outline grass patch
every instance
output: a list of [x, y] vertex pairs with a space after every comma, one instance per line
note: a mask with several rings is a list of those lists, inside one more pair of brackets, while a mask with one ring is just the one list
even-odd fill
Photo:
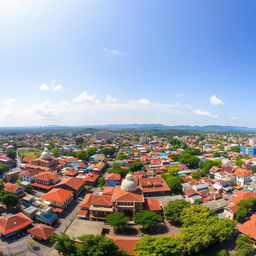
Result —
[[37, 158], [41, 155], [42, 151], [31, 151], [25, 150], [27, 151], [20, 151], [19, 154], [21, 159], [26, 158], [24, 157]]

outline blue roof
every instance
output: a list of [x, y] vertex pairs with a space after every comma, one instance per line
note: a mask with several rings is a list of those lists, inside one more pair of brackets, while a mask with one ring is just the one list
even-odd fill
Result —
[[49, 223], [53, 222], [57, 217], [57, 214], [49, 212], [50, 213], [41, 213], [40, 215], [40, 219]]

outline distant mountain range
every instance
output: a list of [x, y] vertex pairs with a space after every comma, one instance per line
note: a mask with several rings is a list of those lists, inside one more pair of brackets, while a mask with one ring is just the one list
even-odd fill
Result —
[[7, 130], [45, 130], [59, 130], [82, 129], [99, 129], [120, 130], [124, 130], [128, 129], [137, 130], [191, 130], [198, 131], [221, 132], [241, 132], [256, 133], [256, 128], [252, 128], [236, 126], [227, 126], [215, 125], [199, 126], [181, 125], [171, 126], [160, 124], [108, 124], [104, 125], [92, 125], [70, 126], [65, 126], [59, 125], [40, 126], [14, 127], [0, 127], [0, 131]]
[[236, 126], [227, 126], [215, 125], [199, 126], [181, 125], [171, 126], [160, 124], [107, 124], [105, 125], [93, 125], [71, 126], [46, 126], [41, 128], [46, 129], [53, 129], [51, 130], [58, 129], [80, 128], [102, 129], [119, 130], [125, 129], [142, 130], [191, 130], [198, 131], [227, 132], [229, 131], [234, 132], [252, 132], [252, 133], [256, 132], [256, 128], [252, 128]]

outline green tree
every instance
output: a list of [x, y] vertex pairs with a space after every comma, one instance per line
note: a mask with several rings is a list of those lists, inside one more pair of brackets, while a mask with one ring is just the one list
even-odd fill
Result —
[[181, 220], [180, 217], [183, 210], [185, 208], [190, 206], [190, 203], [183, 199], [176, 199], [178, 200], [169, 201], [167, 205], [164, 208], [164, 214], [166, 218], [166, 219], [175, 224], [180, 224]]
[[134, 256], [180, 256], [184, 255], [182, 251], [182, 247], [180, 243], [176, 238], [165, 236], [145, 236], [136, 243], [135, 252]]
[[30, 193], [31, 192], [33, 188], [31, 184], [28, 184], [24, 186], [24, 188], [25, 192]]
[[0, 189], [1, 191], [4, 187], [4, 184], [2, 180], [0, 180]]
[[115, 173], [120, 174], [123, 179], [129, 171], [128, 169], [122, 169], [119, 164], [115, 163], [114, 163], [111, 169], [108, 170], [108, 173]]
[[7, 149], [6, 153], [8, 157], [14, 160], [16, 157], [16, 151], [11, 149]]
[[150, 229], [156, 225], [162, 222], [163, 220], [162, 216], [151, 211], [141, 211], [137, 213], [136, 213], [134, 217], [135, 223], [138, 224], [142, 225], [144, 229]]
[[98, 178], [97, 183], [98, 188], [99, 187], [103, 187], [105, 184], [105, 179], [103, 177], [99, 177], [101, 178]]
[[6, 205], [7, 208], [11, 208], [17, 206], [19, 201], [18, 202], [18, 197], [13, 193], [9, 191], [2, 190], [1, 192], [0, 190], [0, 199], [3, 204]]
[[78, 238], [82, 243], [81, 245], [77, 246], [77, 256], [117, 256], [126, 255], [128, 256], [128, 254], [119, 251], [117, 246], [112, 239], [110, 239], [101, 235], [84, 235]]
[[81, 145], [84, 144], [85, 141], [84, 140], [82, 137], [78, 137], [74, 139], [76, 140], [75, 141], [77, 145]]
[[165, 180], [167, 184], [170, 188], [172, 193], [175, 194], [179, 193], [181, 190], [181, 178], [177, 176], [165, 175], [163, 175], [163, 177]]
[[244, 163], [245, 162], [240, 159], [236, 159], [235, 163], [236, 163], [237, 166], [242, 166]]
[[55, 157], [59, 157], [61, 154], [60, 149], [55, 147], [51, 149], [50, 152], [54, 154]]
[[54, 246], [53, 246], [61, 255], [66, 256], [75, 256], [77, 255], [76, 250], [77, 249], [75, 243], [67, 234], [63, 233], [62, 233], [58, 235], [57, 234], [53, 234], [50, 238], [51, 243], [52, 242], [55, 242]]
[[168, 169], [168, 173], [171, 175], [175, 176], [179, 171], [179, 169], [178, 165], [171, 165]]
[[6, 164], [0, 164], [0, 173], [2, 174], [6, 172], [10, 169], [10, 166]]
[[192, 176], [193, 179], [198, 180], [201, 178], [201, 174], [202, 175], [200, 170], [195, 170], [197, 171], [193, 171], [191, 176]]
[[193, 169], [198, 168], [200, 160], [199, 159], [199, 158], [188, 153], [184, 153], [179, 157], [179, 161], [184, 164], [188, 166], [188, 167]]
[[106, 155], [104, 156], [108, 156], [112, 157], [114, 155], [115, 151], [116, 150], [112, 147], [108, 148], [102, 148], [100, 151], [100, 153]]
[[86, 152], [83, 150], [78, 150], [80, 151], [76, 151], [75, 154], [76, 157], [82, 160], [84, 160], [88, 161], [89, 158], [87, 152]]
[[124, 160], [128, 158], [126, 154], [122, 152], [121, 152], [117, 154], [116, 159], [117, 160]]
[[236, 253], [241, 255], [246, 256], [250, 254], [254, 251], [253, 244], [254, 246], [254, 243], [252, 239], [250, 239], [250, 237], [246, 235], [238, 235], [237, 239], [236, 240], [236, 248], [235, 246]]
[[234, 152], [239, 153], [240, 151], [240, 146], [233, 146], [232, 148], [231, 146], [231, 151]]
[[131, 163], [129, 167], [129, 171], [134, 172], [141, 170], [145, 169], [144, 168], [144, 166], [140, 161], [136, 161], [132, 163]]
[[209, 222], [213, 221], [211, 217], [215, 217], [216, 215], [213, 211], [208, 208], [204, 206], [198, 205], [191, 205], [190, 207], [186, 207], [181, 213], [180, 218], [181, 222], [183, 225], [183, 227], [186, 227], [191, 226], [197, 224], [206, 224], [208, 220], [208, 222]]
[[106, 220], [107, 224], [108, 224], [113, 227], [117, 229], [119, 229], [127, 225], [127, 223], [129, 220], [129, 219], [124, 213], [120, 212], [116, 212], [108, 215]]
[[200, 149], [195, 148], [187, 147], [184, 152], [185, 153], [187, 153], [191, 155], [200, 155], [201, 153]]

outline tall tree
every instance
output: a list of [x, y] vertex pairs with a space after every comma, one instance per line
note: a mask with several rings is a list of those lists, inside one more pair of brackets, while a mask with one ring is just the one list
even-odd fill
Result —
[[146, 236], [137, 242], [135, 249], [135, 255], [133, 256], [180, 256], [184, 255], [182, 251], [182, 247], [180, 243], [176, 238], [165, 236]]
[[136, 213], [134, 217], [135, 222], [138, 224], [142, 225], [144, 229], [151, 229], [153, 226], [155, 229], [155, 226], [163, 221], [163, 220], [162, 216], [151, 211], [141, 211], [137, 213]]

